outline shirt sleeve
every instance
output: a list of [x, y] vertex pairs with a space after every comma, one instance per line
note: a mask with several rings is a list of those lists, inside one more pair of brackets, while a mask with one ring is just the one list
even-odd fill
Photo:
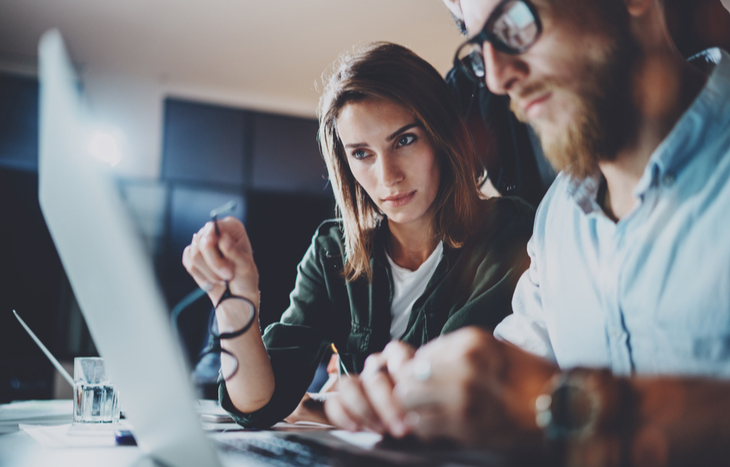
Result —
[[527, 246], [528, 254], [530, 258], [530, 267], [523, 273], [516, 286], [512, 302], [513, 313], [505, 318], [495, 329], [494, 334], [496, 338], [513, 344], [526, 351], [554, 362], [556, 359], [543, 315], [542, 301], [540, 293], [539, 274], [539, 255], [536, 237], [534, 233]]
[[267, 428], [282, 420], [294, 410], [309, 386], [324, 352], [332, 339], [333, 327], [332, 306], [328, 298], [327, 287], [323, 270], [324, 266], [318, 255], [317, 234], [298, 268], [298, 272], [294, 289], [290, 295], [290, 306], [282, 316], [281, 321], [268, 326], [263, 336], [263, 340], [270, 358], [275, 380], [275, 389], [270, 401], [263, 407], [255, 412], [246, 414], [239, 411], [232, 405], [224, 380], [219, 384], [219, 397], [222, 407], [228, 411], [239, 424], [247, 428]]

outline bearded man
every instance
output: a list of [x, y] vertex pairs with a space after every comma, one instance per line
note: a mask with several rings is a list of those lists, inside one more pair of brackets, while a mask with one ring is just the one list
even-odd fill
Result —
[[325, 404], [329, 418], [342, 426], [366, 426], [400, 438], [410, 433], [424, 440], [447, 438], [465, 445], [540, 455], [550, 452], [564, 465], [726, 465], [730, 449], [730, 382], [730, 244], [726, 233], [730, 228], [730, 55], [717, 49], [707, 51], [692, 65], [677, 52], [666, 28], [662, 0], [460, 0], [457, 4], [471, 38], [457, 52], [455, 61], [497, 94], [508, 94], [514, 113], [538, 132], [546, 156], [561, 172], [538, 208], [533, 235], [528, 245], [532, 265], [519, 281], [513, 301], [514, 312], [495, 329], [495, 336], [473, 329], [451, 333], [415, 351], [400, 343], [391, 344], [379, 355], [371, 358], [360, 377], [341, 383], [340, 394]]

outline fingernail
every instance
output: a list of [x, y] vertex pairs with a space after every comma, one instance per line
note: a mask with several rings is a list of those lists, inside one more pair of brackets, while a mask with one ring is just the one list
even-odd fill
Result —
[[404, 421], [406, 425], [413, 428], [417, 427], [420, 420], [420, 417], [418, 413], [414, 412], [409, 412], [404, 416]]
[[212, 290], [213, 286], [213, 285], [207, 282], [204, 283], [199, 286], [206, 292]]
[[397, 437], [401, 437], [405, 435], [407, 429], [405, 425], [401, 421], [397, 421], [393, 423], [392, 424], [391, 431], [392, 435]]
[[230, 270], [228, 269], [221, 269], [220, 271], [222, 279], [227, 280], [227, 281], [232, 279], [232, 274]]

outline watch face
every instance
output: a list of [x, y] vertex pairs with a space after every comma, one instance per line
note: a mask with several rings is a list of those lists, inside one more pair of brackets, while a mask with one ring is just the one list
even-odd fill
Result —
[[552, 397], [551, 411], [553, 418], [553, 423], [561, 427], [568, 433], [581, 431], [587, 428], [595, 418], [595, 401], [592, 393], [582, 387], [566, 384], [557, 388]]
[[542, 395], [536, 400], [537, 422], [538, 426], [544, 429], [547, 437], [551, 439], [571, 439], [580, 438], [590, 433], [595, 425], [600, 407], [600, 401], [597, 393], [587, 388], [583, 379], [561, 375], [550, 395]]

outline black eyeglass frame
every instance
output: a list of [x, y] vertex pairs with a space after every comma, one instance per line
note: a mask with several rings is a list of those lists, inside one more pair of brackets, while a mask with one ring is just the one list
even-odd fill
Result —
[[502, 0], [494, 9], [486, 21], [482, 29], [478, 34], [464, 42], [458, 47], [454, 57], [453, 65], [457, 68], [463, 69], [469, 78], [475, 78], [476, 74], [471, 70], [464, 69], [468, 66], [459, 57], [460, 52], [466, 47], [470, 45], [478, 45], [481, 47], [484, 42], [490, 42], [496, 50], [509, 55], [518, 55], [527, 51], [540, 38], [542, 31], [542, 24], [537, 10], [533, 3], [529, 0], [520, 0], [529, 10], [535, 20], [535, 25], [537, 29], [534, 40], [527, 45], [519, 48], [515, 48], [508, 45], [491, 32], [494, 25], [501, 16], [506, 5], [515, 0]]
[[[230, 291], [229, 282], [225, 281], [226, 287], [214, 308], [213, 313], [211, 313], [209, 323], [209, 329], [211, 340], [206, 348], [201, 351], [199, 358], [201, 359], [208, 353], [220, 352], [222, 354], [227, 354], [236, 361], [236, 367], [233, 372], [223, 379], [227, 380], [234, 376], [238, 370], [238, 365], [236, 357], [230, 352], [221, 346], [220, 342], [225, 339], [232, 339], [241, 335], [248, 331], [256, 321], [257, 313], [257, 309], [253, 302], [244, 297], [235, 295]], [[241, 300], [251, 308], [251, 317], [246, 325], [234, 332], [218, 333], [215, 329], [216, 318], [215, 313], [223, 302], [232, 299]], [[230, 201], [224, 205], [211, 211], [211, 217], [217, 237], [221, 236], [217, 220], [219, 215], [234, 209], [236, 205], [235, 201]], [[218, 254], [222, 257], [220, 250]]]
[[[235, 299], [244, 301], [252, 309], [251, 318], [247, 324], [242, 328], [236, 331], [228, 333], [222, 333], [218, 334], [214, 332], [213, 325], [215, 321], [215, 313], [212, 313], [212, 318], [210, 322], [210, 331], [212, 336], [217, 339], [231, 339], [239, 336], [246, 332], [253, 324], [256, 320], [257, 312], [255, 305], [248, 299], [244, 297], [235, 295], [230, 291], [229, 282], [226, 280], [226, 288], [214, 308], [214, 311], [218, 309], [221, 304], [228, 299]], [[217, 237], [220, 238], [220, 231], [217, 223], [217, 219], [220, 214], [233, 210], [236, 205], [235, 201], [230, 201], [224, 205], [211, 211], [211, 217]], [[230, 353], [222, 349], [223, 352]], [[222, 253], [219, 253], [222, 258]]]

